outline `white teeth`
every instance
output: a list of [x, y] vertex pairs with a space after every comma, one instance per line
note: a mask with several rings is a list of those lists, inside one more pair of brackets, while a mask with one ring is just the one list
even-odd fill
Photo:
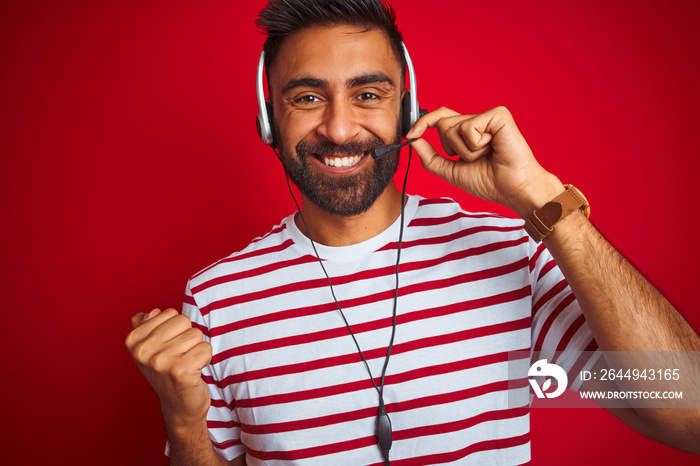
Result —
[[324, 157], [324, 162], [327, 166], [344, 167], [350, 167], [356, 165], [359, 161], [363, 159], [365, 154], [357, 156], [345, 157], [340, 158], [338, 157]]

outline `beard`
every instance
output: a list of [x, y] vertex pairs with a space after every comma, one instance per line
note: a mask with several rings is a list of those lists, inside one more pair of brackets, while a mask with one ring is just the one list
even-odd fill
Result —
[[[308, 158], [318, 155], [338, 156], [364, 154], [369, 157], [369, 149], [388, 143], [377, 137], [366, 140], [340, 145], [325, 141], [316, 143], [302, 141], [297, 144], [294, 151], [280, 147], [281, 159], [286, 173], [305, 197], [319, 208], [332, 215], [347, 216], [356, 216], [368, 210], [391, 182], [398, 167], [399, 150], [373, 162], [372, 169], [346, 175], [331, 175], [320, 170], [310, 170]], [[402, 140], [400, 130], [398, 126], [395, 137], [390, 143], [397, 143]], [[278, 132], [277, 141], [281, 140]]]

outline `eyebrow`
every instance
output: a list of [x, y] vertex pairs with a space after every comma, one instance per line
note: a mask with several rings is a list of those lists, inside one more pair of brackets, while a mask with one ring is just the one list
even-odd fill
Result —
[[[328, 81], [318, 78], [307, 76], [304, 76], [290, 79], [282, 88], [282, 92], [283, 94], [293, 89], [301, 87], [324, 88], [330, 87]], [[386, 75], [381, 73], [370, 73], [350, 78], [347, 82], [347, 87], [350, 88], [367, 84], [386, 83], [392, 87], [396, 87], [394, 81]]]
[[287, 92], [296, 88], [302, 87], [323, 88], [328, 87], [328, 82], [324, 80], [318, 78], [308, 77], [300, 77], [298, 78], [294, 78], [288, 81], [282, 88], [282, 92], [283, 94]]
[[393, 88], [395, 85], [394, 81], [385, 74], [377, 73], [372, 74], [368, 74], [359, 76], [352, 78], [348, 82], [348, 87], [354, 87], [368, 84], [383, 83], [389, 84]]

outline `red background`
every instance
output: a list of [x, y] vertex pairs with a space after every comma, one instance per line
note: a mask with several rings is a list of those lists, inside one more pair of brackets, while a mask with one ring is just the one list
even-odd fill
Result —
[[[157, 307], [179, 307], [187, 276], [266, 232], [293, 209], [278, 162], [255, 134], [254, 72], [263, 39], [252, 22], [264, 2], [202, 1], [48, 1], [4, 1], [0, 9], [0, 185], [2, 293], [2, 431], [0, 446], [5, 464], [34, 464], [50, 459], [73, 464], [162, 464], [164, 438], [157, 399], [123, 346], [131, 314]], [[444, 105], [469, 114], [506, 104], [542, 164], [565, 182], [575, 183], [592, 203], [592, 220], [697, 326], [700, 322], [695, 295], [700, 254], [696, 245], [698, 163], [700, 3], [692, 1], [590, 1], [579, 4], [550, 0], [531, 2], [395, 1], [400, 24], [417, 69], [421, 105], [431, 110]], [[532, 446], [534, 463], [692, 463], [698, 459], [641, 437], [602, 410], [535, 410], [532, 414]], [[469, 210], [497, 209], [466, 196], [428, 174], [417, 163], [410, 169], [409, 192], [430, 196], [453, 196]]]

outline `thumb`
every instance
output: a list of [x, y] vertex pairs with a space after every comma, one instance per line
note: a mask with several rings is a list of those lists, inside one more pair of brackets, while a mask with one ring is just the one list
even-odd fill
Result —
[[430, 143], [423, 139], [417, 139], [410, 144], [412, 145], [420, 159], [422, 164], [425, 169], [443, 179], [449, 183], [454, 185], [454, 166], [456, 162], [440, 155], [432, 146]]
[[131, 318], [132, 330], [138, 327], [151, 318], [154, 317], [162, 312], [160, 309], [155, 309], [150, 312], [146, 314], [144, 313], [138, 313]]

